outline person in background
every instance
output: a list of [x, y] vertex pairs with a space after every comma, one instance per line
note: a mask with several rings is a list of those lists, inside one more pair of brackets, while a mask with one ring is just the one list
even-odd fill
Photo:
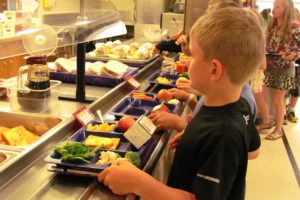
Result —
[[[295, 113], [296, 104], [297, 104], [300, 93], [300, 66], [299, 68], [300, 63], [300, 59], [296, 60], [295, 74], [296, 88], [289, 91], [289, 104], [288, 106], [286, 116], [287, 114], [287, 120], [293, 123], [297, 123], [298, 122], [298, 118]], [[298, 9], [296, 7], [294, 11], [295, 19], [295, 23], [296, 23], [300, 24], [300, 14]]]
[[[263, 30], [257, 17], [252, 11], [235, 8], [225, 8], [202, 15], [193, 26], [190, 33], [190, 45], [191, 57], [189, 65], [189, 71], [192, 88], [202, 93], [206, 96], [204, 105], [188, 125], [177, 147], [168, 182], [168, 186], [161, 183], [146, 173], [124, 160], [117, 161], [117, 165], [108, 167], [98, 175], [98, 180], [108, 186], [114, 193], [121, 194], [133, 193], [144, 199], [158, 199], [171, 200], [178, 199], [183, 200], [187, 199], [196, 200], [209, 199], [218, 200], [222, 199], [233, 200], [243, 200], [245, 195], [245, 185], [248, 159], [257, 157], [259, 152], [260, 140], [254, 124], [249, 105], [240, 95], [243, 86], [257, 69], [264, 55], [265, 40]], [[256, 42], [252, 41], [254, 37]]]
[[270, 16], [271, 9], [267, 8], [269, 9], [263, 9], [260, 14], [262, 16], [263, 20], [265, 26], [267, 27], [270, 19], [271, 19], [271, 14]]
[[273, 101], [276, 115], [275, 122], [276, 122], [275, 129], [271, 133], [266, 136], [266, 139], [271, 140], [275, 140], [282, 137], [282, 126], [285, 114], [285, 95], [288, 90], [296, 88], [294, 79], [295, 73], [295, 60], [299, 59], [300, 35], [300, 28], [298, 24], [294, 22], [294, 6], [292, 0], [274, 0], [274, 7], [272, 11], [273, 16], [269, 24], [267, 31], [267, 45], [266, 52], [281, 52], [283, 56], [267, 56], [267, 68], [265, 71], [265, 77], [264, 81], [265, 87], [269, 88], [271, 92], [272, 100]]
[[[242, 5], [241, 0], [210, 0], [208, 4], [208, 8], [207, 8], [206, 12], [210, 12], [209, 11], [223, 8], [228, 7], [242, 7]], [[176, 40], [176, 45], [181, 46], [182, 52], [187, 55], [189, 55], [189, 54], [188, 50], [187, 52], [189, 40], [189, 36], [187, 35], [181, 34]]]
[[155, 46], [157, 50], [161, 53], [164, 51], [173, 52], [177, 52], [175, 53], [182, 52], [181, 46], [176, 43], [176, 41], [182, 34], [183, 33], [179, 33], [173, 36], [168, 40], [164, 40], [156, 44], [156, 46]]

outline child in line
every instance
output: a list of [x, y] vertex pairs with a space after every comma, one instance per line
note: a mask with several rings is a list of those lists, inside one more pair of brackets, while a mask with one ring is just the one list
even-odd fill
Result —
[[191, 87], [206, 95], [204, 105], [188, 125], [177, 147], [167, 186], [161, 183], [126, 161], [119, 161], [118, 165], [109, 167], [99, 174], [98, 179], [106, 185], [114, 192], [118, 194], [134, 193], [144, 199], [162, 199], [166, 200], [183, 199], [219, 199], [242, 200], [245, 194], [245, 180], [247, 168], [248, 153], [258, 156], [260, 140], [253, 121], [253, 116], [248, 104], [240, 95], [243, 86], [257, 69], [264, 55], [265, 40], [262, 28], [257, 17], [252, 11], [233, 8], [227, 8], [205, 14], [195, 23], [190, 32], [190, 44], [191, 56], [189, 66]]

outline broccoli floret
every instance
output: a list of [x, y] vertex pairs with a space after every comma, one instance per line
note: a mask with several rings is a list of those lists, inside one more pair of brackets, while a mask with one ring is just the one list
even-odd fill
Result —
[[125, 154], [125, 159], [132, 163], [133, 164], [138, 167], [139, 165], [140, 167], [141, 161], [140, 156], [135, 152], [130, 151]]

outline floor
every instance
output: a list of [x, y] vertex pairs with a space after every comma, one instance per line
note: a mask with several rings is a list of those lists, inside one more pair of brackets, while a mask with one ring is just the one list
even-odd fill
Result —
[[[270, 141], [263, 139], [267, 133], [261, 134], [261, 153], [258, 158], [249, 162], [248, 167], [246, 200], [300, 200], [300, 170], [299, 172], [300, 164], [300, 119], [298, 123], [289, 123], [283, 127], [284, 129], [286, 137], [275, 141]], [[299, 101], [296, 111], [296, 115], [300, 118], [300, 103]], [[271, 128], [269, 132], [273, 131]]]

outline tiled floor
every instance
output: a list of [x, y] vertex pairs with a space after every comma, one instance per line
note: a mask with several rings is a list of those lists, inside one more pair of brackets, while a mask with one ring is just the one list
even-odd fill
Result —
[[[300, 185], [298, 185], [297, 179], [287, 152], [283, 139], [272, 141], [264, 140], [265, 134], [261, 134], [261, 139], [262, 143], [260, 156], [255, 160], [249, 161], [247, 179], [247, 185], [246, 200], [300, 200]], [[300, 169], [300, 122], [294, 124], [289, 122], [289, 124], [284, 127], [286, 137], [298, 168], [296, 171], [300, 176], [299, 167]], [[300, 101], [298, 104], [296, 115], [300, 117]]]

